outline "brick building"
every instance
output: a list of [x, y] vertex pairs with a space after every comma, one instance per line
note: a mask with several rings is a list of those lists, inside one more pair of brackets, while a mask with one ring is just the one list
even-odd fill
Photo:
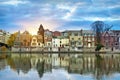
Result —
[[114, 34], [112, 31], [107, 31], [103, 33], [101, 38], [101, 42], [104, 46], [105, 49], [109, 49], [113, 50], [114, 46], [114, 37], [115, 39]]

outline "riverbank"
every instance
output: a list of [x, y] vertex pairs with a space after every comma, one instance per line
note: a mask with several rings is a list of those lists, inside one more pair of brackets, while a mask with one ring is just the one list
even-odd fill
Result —
[[114, 52], [102, 51], [98, 52], [92, 51], [0, 51], [0, 53], [16, 53], [14, 54], [19, 53], [30, 53], [34, 54], [35, 53], [42, 54], [46, 53], [51, 54], [62, 54], [66, 53], [73, 54], [120, 54], [120, 52]]

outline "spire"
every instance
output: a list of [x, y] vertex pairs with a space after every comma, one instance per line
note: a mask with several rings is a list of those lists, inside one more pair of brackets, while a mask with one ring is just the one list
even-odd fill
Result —
[[44, 30], [44, 29], [42, 24], [40, 24], [39, 30]]

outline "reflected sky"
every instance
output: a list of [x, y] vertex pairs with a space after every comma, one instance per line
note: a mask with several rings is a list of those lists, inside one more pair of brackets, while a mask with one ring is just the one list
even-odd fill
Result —
[[[118, 55], [113, 55], [115, 56], [109, 55], [102, 55], [99, 57], [94, 56], [96, 55], [78, 55], [78, 57], [72, 56], [74, 55], [58, 55], [60, 56], [56, 55], [58, 54], [49, 56], [47, 55], [41, 55], [35, 54], [33, 55], [13, 55], [10, 57], [9, 58], [0, 60], [0, 80], [119, 80], [120, 74], [120, 64], [119, 59], [120, 61], [120, 56]], [[53, 63], [54, 61], [54, 65]], [[55, 65], [56, 64], [58, 65]]]

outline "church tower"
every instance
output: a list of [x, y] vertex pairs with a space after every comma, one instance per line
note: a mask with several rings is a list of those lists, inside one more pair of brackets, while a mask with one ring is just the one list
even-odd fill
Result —
[[38, 30], [37, 35], [40, 37], [38, 38], [42, 37], [40, 38], [42, 39], [38, 40], [44, 44], [44, 29], [42, 24], [41, 24]]

